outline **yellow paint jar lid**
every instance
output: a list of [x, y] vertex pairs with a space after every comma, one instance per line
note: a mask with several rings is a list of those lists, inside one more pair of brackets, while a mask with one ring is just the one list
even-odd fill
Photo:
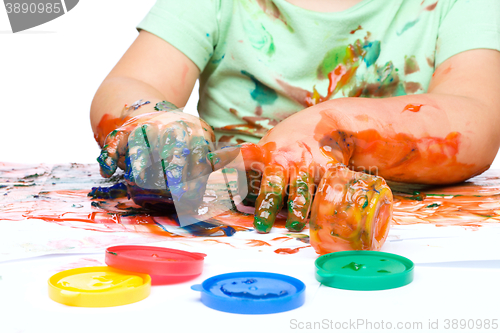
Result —
[[149, 275], [121, 270], [106, 266], [97, 266], [93, 267], [85, 267], [66, 270], [58, 273], [49, 278], [48, 285], [49, 297], [53, 300], [59, 303], [71, 306], [84, 307], [107, 307], [124, 305], [140, 301], [149, 296], [151, 288], [151, 279]]

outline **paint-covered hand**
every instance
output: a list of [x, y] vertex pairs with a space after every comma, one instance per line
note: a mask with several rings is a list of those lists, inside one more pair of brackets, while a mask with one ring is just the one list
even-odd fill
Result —
[[[321, 229], [352, 230], [341, 235], [350, 240], [352, 248], [359, 248], [358, 244], [368, 244], [367, 239], [373, 236], [382, 244], [385, 236], [381, 234], [387, 230], [391, 216], [384, 207], [392, 208], [392, 194], [382, 178], [358, 172], [350, 171], [346, 166], [352, 167], [351, 163], [358, 142], [351, 127], [352, 123], [349, 119], [335, 118], [335, 122], [328, 122], [306, 111], [286, 119], [272, 130], [257, 144], [242, 144], [241, 151], [245, 163], [249, 193], [247, 197], [255, 202], [255, 214], [254, 225], [257, 232], [266, 233], [270, 231], [280, 210], [285, 203], [288, 210], [286, 226], [290, 231], [299, 231], [304, 228], [311, 212], [311, 207], [315, 207], [314, 222]], [[344, 209], [348, 207], [352, 208], [335, 219], [335, 229], [321, 209], [329, 209], [333, 206]], [[353, 204], [352, 192], [355, 187], [357, 195], [365, 194], [364, 201]], [[223, 153], [217, 152], [223, 166], [230, 159], [231, 151]], [[334, 195], [332, 184], [342, 187], [345, 195]], [[376, 228], [368, 232], [366, 224], [376, 220]], [[366, 216], [370, 212], [376, 216], [367, 220]], [[333, 243], [339, 243], [333, 240], [337, 236], [330, 234]], [[372, 242], [374, 249], [378, 247], [377, 242]], [[362, 245], [361, 248], [371, 247], [372, 245]], [[328, 228], [323, 228], [323, 224], [329, 224]], [[326, 248], [334, 248], [326, 244]]]
[[142, 114], [130, 119], [117, 129], [109, 134], [98, 158], [101, 174], [105, 178], [111, 177], [118, 167], [124, 170], [129, 195], [138, 205], [163, 208], [166, 204], [171, 206], [173, 199], [182, 197], [196, 201], [201, 200], [206, 184], [205, 180], [212, 170], [206, 156], [209, 151], [209, 145], [215, 138], [211, 127], [201, 119], [178, 111], [171, 111]]

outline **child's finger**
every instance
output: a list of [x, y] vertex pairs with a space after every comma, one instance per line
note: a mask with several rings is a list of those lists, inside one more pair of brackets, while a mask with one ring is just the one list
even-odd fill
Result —
[[246, 177], [241, 177], [239, 172], [238, 175], [238, 183], [239, 188], [244, 188], [245, 184], [247, 187], [247, 191], [248, 191], [246, 196], [243, 200], [243, 204], [248, 206], [252, 206], [254, 205], [259, 194], [260, 189], [261, 185], [261, 172], [255, 169], [250, 169], [245, 172]]
[[225, 147], [217, 150], [208, 154], [207, 158], [209, 159], [212, 165], [213, 170], [215, 171], [222, 168], [230, 163], [237, 158], [237, 156], [241, 154], [244, 162], [245, 169], [249, 170], [254, 165], [263, 163], [264, 156], [266, 153], [262, 147], [256, 144], [252, 143], [245, 143], [235, 146]]
[[212, 170], [215, 171], [221, 169], [233, 161], [241, 153], [241, 149], [238, 145], [233, 147], [225, 147], [221, 149], [211, 152], [207, 153], [207, 158], [212, 166]]
[[290, 169], [290, 180], [288, 202], [287, 204], [288, 208], [288, 214], [286, 224], [287, 230], [299, 232], [305, 227], [310, 210], [314, 191], [314, 179], [311, 173], [306, 169], [299, 169], [294, 167]]
[[128, 138], [128, 152], [126, 160], [126, 169], [125, 178], [130, 182], [143, 189], [150, 190], [158, 189], [154, 179], [157, 175], [157, 172], [152, 172], [152, 168], [154, 163], [154, 142], [151, 128], [153, 125], [147, 124], [136, 126]]
[[212, 168], [206, 157], [209, 150], [208, 143], [203, 136], [195, 136], [190, 138], [190, 154], [188, 159], [189, 167], [187, 177], [187, 192], [184, 196], [188, 195], [187, 199], [192, 203], [193, 208], [197, 208], [201, 202], [203, 198], [208, 180], [208, 178], [212, 171]]
[[209, 162], [206, 157], [210, 150], [208, 141], [202, 136], [195, 136], [190, 138], [190, 162], [189, 179], [194, 179], [203, 176], [208, 175], [212, 172], [212, 168]]
[[261, 184], [260, 192], [256, 202], [255, 209], [254, 226], [258, 233], [268, 233], [271, 229], [275, 221], [277, 215], [282, 207], [287, 181], [288, 180], [286, 170], [280, 165], [276, 164], [274, 165], [270, 165], [265, 168]]
[[120, 156], [123, 152], [121, 146], [125, 145], [129, 134], [129, 132], [118, 129], [116, 129], [109, 134], [106, 139], [105, 143], [97, 160], [100, 166], [100, 173], [104, 178], [108, 178], [112, 176], [116, 170]]
[[171, 193], [175, 200], [180, 200], [186, 191], [187, 190], [185, 182], [188, 178], [188, 158], [190, 154], [190, 150], [188, 146], [189, 137], [187, 125], [184, 121], [175, 121], [166, 132], [162, 141], [163, 146], [161, 150], [160, 158], [164, 176]]

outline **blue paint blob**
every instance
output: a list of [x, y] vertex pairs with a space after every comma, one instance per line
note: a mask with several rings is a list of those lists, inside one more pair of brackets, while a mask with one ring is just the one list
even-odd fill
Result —
[[221, 284], [220, 288], [221, 292], [227, 296], [236, 297], [247, 299], [268, 299], [282, 297], [288, 295], [286, 287], [290, 288], [285, 283], [280, 284], [275, 281], [270, 282], [265, 279], [248, 279], [249, 280], [237, 281], [230, 283]]
[[224, 59], [225, 55], [224, 53], [220, 59], [216, 59], [211, 61], [212, 64], [217, 65]]
[[242, 69], [241, 73], [246, 76], [250, 78], [255, 85], [255, 87], [250, 93], [251, 97], [261, 105], [270, 104], [274, 103], [278, 96], [275, 90], [265, 85], [258, 80], [250, 73]]
[[118, 198], [127, 197], [127, 188], [125, 184], [123, 183], [118, 183], [114, 185], [109, 187], [93, 187], [91, 191], [88, 194], [88, 196], [93, 198], [94, 199], [111, 199]]
[[379, 57], [381, 49], [381, 45], [380, 41], [373, 41], [375, 42], [371, 42], [363, 47], [367, 52], [363, 60], [364, 60], [365, 64], [369, 67], [374, 64]]
[[99, 164], [103, 175], [110, 177], [115, 171], [117, 167], [116, 161], [115, 160], [111, 158], [109, 163], [108, 165], [107, 161], [109, 157], [107, 150], [103, 149], [97, 159], [97, 161]]

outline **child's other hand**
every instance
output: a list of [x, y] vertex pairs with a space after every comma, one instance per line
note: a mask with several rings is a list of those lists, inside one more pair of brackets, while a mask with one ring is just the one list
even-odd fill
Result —
[[[130, 119], [120, 127], [109, 134], [98, 158], [101, 174], [105, 178], [111, 177], [118, 167], [124, 170], [129, 194], [136, 203], [144, 206], [172, 204], [172, 196], [181, 196], [185, 193], [196, 196], [192, 200], [199, 200], [204, 191], [203, 179], [209, 175], [212, 169], [206, 156], [209, 151], [209, 143], [213, 142], [215, 138], [211, 127], [199, 118], [177, 111], [157, 112], [142, 114]], [[195, 186], [200, 187], [193, 191], [188, 186]], [[191, 182], [195, 179], [199, 179], [201, 183]]]

